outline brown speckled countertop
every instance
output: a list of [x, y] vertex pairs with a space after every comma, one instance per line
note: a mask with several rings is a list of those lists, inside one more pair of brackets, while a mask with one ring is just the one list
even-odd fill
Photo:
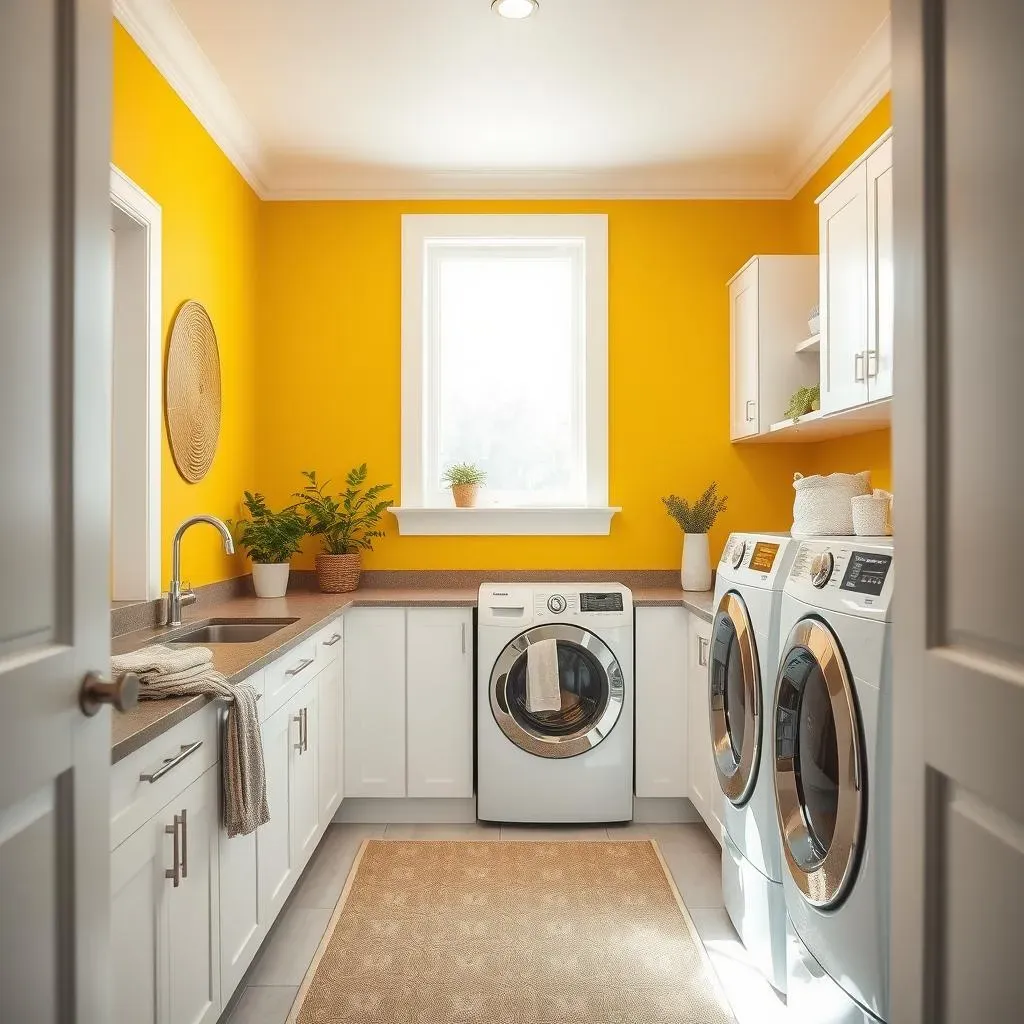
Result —
[[[336, 595], [299, 591], [280, 599], [265, 600], [242, 596], [193, 605], [185, 615], [185, 622], [225, 617], [298, 618], [264, 639], [253, 643], [211, 644], [214, 666], [233, 682], [239, 682], [278, 658], [348, 607], [366, 606], [475, 607], [479, 590], [474, 587], [371, 587]], [[209, 702], [207, 697], [192, 697], [142, 701], [132, 711], [112, 714], [112, 759], [115, 763], [195, 713]], [[632, 589], [636, 606], [682, 606], [710, 622], [713, 617], [713, 592], [687, 592], [671, 587], [640, 587]], [[113, 654], [125, 653], [160, 641], [167, 629], [162, 627], [137, 630], [114, 638], [110, 644]]]

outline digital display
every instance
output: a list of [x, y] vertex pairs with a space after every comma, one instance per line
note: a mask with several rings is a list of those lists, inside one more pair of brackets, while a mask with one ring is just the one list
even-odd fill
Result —
[[871, 596], [880, 596], [892, 561], [892, 556], [888, 555], [853, 551], [841, 584], [841, 589]]
[[779, 543], [758, 542], [754, 548], [749, 563], [749, 568], [758, 572], [767, 573], [771, 570], [780, 547]]
[[582, 612], [623, 611], [623, 595], [619, 592], [613, 593], [584, 593], [580, 595], [580, 607]]

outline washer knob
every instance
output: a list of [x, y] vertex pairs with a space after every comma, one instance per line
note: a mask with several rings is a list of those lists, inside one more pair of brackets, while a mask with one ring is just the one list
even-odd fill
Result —
[[560, 595], [553, 595], [548, 599], [547, 606], [549, 611], [555, 614], [559, 614], [565, 611], [567, 603], [564, 597]]
[[733, 545], [731, 556], [731, 565], [733, 569], [738, 569], [742, 563], [746, 549], [746, 541], [740, 540]]
[[815, 556], [811, 565], [811, 581], [813, 586], [818, 589], [823, 589], [831, 578], [834, 567], [834, 556], [827, 550]]

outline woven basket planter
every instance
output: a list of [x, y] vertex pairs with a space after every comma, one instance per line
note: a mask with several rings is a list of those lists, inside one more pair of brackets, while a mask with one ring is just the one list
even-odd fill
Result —
[[479, 486], [475, 484], [456, 484], [451, 487], [454, 502], [456, 507], [461, 508], [468, 508], [475, 507], [479, 490]]
[[353, 591], [358, 588], [362, 570], [360, 553], [338, 555], [320, 554], [315, 557], [315, 567], [320, 590], [325, 593], [341, 593]]

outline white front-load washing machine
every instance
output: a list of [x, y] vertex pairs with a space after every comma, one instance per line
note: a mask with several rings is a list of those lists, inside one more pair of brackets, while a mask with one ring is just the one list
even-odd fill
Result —
[[[477, 815], [482, 821], [548, 823], [618, 822], [632, 820], [634, 686], [634, 616], [631, 592], [621, 584], [485, 584], [480, 587], [478, 611], [477, 768]], [[528, 650], [533, 643], [555, 640], [561, 708], [533, 712], [528, 699]]]
[[737, 534], [730, 536], [716, 574], [715, 611], [709, 658], [709, 713], [715, 771], [722, 794], [722, 870], [724, 906], [752, 958], [775, 988], [786, 991], [786, 913], [782, 879], [782, 861], [772, 777], [771, 709], [777, 665], [779, 618], [784, 584], [799, 543], [786, 534]]
[[788, 1004], [794, 1020], [808, 1024], [876, 1024], [889, 1019], [889, 800], [891, 749], [891, 613], [894, 578], [892, 541], [886, 538], [826, 538], [802, 542], [785, 586], [780, 624], [780, 658], [774, 702], [774, 785], [785, 869], [784, 884], [789, 922], [787, 936]]

